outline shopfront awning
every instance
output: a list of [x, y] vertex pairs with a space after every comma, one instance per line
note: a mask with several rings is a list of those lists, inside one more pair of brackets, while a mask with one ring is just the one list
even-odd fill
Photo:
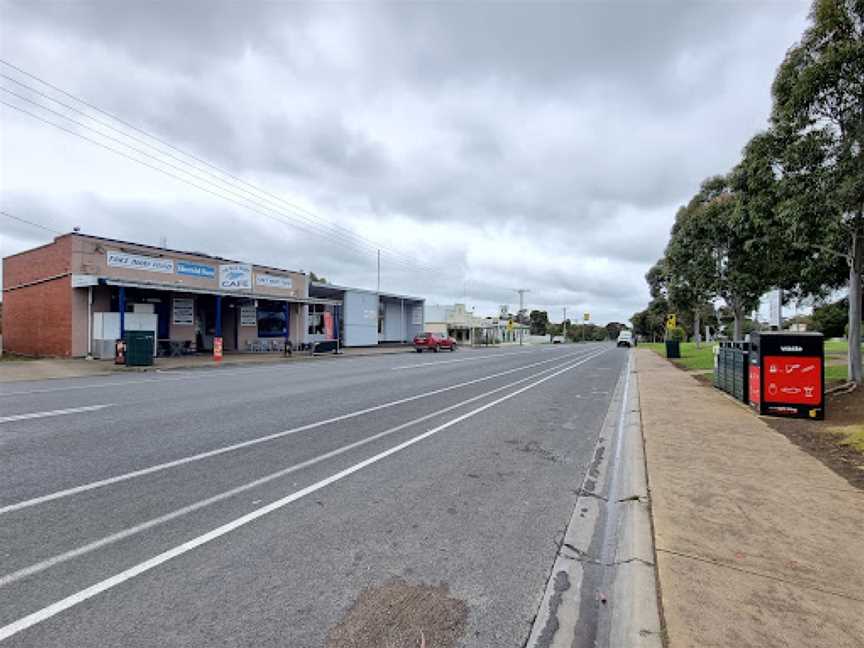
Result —
[[158, 290], [181, 293], [216, 295], [246, 299], [257, 299], [305, 304], [319, 304], [337, 306], [341, 306], [343, 301], [330, 299], [303, 297], [287, 297], [289, 296], [246, 291], [227, 291], [177, 285], [165, 284], [154, 282], [135, 281], [98, 277], [98, 285], [103, 285], [151, 290]]

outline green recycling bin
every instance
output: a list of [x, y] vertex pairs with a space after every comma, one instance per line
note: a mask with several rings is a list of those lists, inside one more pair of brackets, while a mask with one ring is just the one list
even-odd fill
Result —
[[149, 366], [153, 365], [153, 359], [155, 343], [155, 331], [125, 331], [126, 353], [126, 366]]

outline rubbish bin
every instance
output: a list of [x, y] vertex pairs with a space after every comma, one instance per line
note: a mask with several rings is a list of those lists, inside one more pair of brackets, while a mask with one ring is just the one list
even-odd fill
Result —
[[749, 399], [748, 386], [749, 362], [749, 354], [748, 343], [734, 343], [732, 348], [733, 358], [732, 364], [733, 368], [732, 388], [731, 393], [733, 397], [742, 402], [747, 403]]
[[665, 344], [666, 346], [666, 357], [671, 359], [674, 358], [680, 358], [680, 342], [677, 340], [666, 340]]
[[151, 366], [153, 363], [153, 358], [155, 339], [155, 331], [126, 331], [125, 335], [126, 349], [126, 366]]
[[749, 402], [759, 414], [817, 419], [822, 420], [825, 415], [824, 386], [824, 339], [821, 333], [791, 333], [779, 332], [755, 332], [751, 334], [749, 354]]

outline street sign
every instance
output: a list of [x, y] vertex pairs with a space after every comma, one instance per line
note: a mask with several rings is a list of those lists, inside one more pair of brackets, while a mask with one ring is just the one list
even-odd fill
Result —
[[676, 328], [677, 324], [677, 314], [668, 314], [666, 322], [666, 328], [670, 330]]
[[590, 313], [586, 312], [583, 315], [583, 320], [587, 322], [588, 321], [590, 320]]

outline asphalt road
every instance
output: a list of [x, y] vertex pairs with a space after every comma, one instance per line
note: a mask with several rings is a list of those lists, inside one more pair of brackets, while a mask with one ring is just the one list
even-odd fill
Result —
[[0, 645], [41, 647], [238, 646], [323, 647], [359, 600], [389, 583], [437, 586], [466, 611], [458, 646], [522, 647], [528, 634], [627, 353], [604, 343], [345, 358], [276, 365], [152, 373], [0, 385]]

